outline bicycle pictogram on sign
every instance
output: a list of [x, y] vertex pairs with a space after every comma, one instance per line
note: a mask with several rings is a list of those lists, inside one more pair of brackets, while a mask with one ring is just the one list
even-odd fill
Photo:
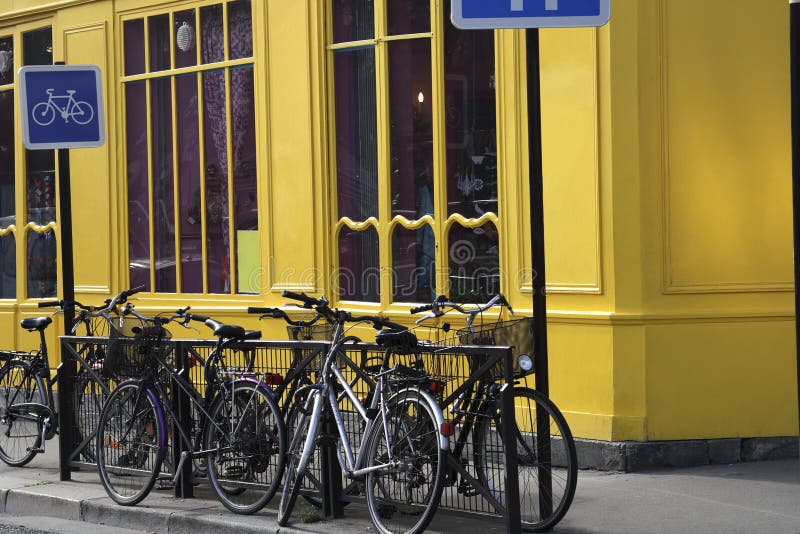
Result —
[[[47, 126], [54, 122], [57, 115], [61, 116], [65, 123], [71, 120], [79, 125], [86, 125], [94, 118], [94, 109], [88, 102], [76, 100], [74, 96], [77, 90], [66, 90], [66, 95], [54, 95], [54, 89], [46, 89], [48, 97], [47, 101], [37, 103], [33, 108], [31, 113], [33, 121], [42, 126]], [[63, 107], [59, 106], [58, 102], [63, 102]]]

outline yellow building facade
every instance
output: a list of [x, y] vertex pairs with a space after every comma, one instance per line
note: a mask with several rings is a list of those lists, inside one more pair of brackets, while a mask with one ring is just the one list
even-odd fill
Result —
[[[21, 318], [39, 315], [36, 302], [57, 293], [54, 270], [61, 256], [55, 203], [40, 199], [42, 187], [55, 187], [55, 155], [30, 155], [21, 144], [16, 69], [48, 47], [52, 61], [98, 65], [104, 75], [107, 145], [71, 151], [76, 299], [93, 304], [139, 282], [149, 287], [136, 302], [137, 309], [160, 311], [185, 306], [283, 339], [282, 324], [258, 322], [244, 312], [248, 305], [281, 305], [285, 289], [328, 295], [338, 306], [385, 314], [410, 324], [409, 307], [436, 292], [458, 292], [463, 279], [479, 280], [480, 291], [501, 290], [517, 311], [532, 309], [528, 203], [525, 32], [508, 30], [461, 36], [451, 28], [445, 0], [408, 1], [410, 17], [390, 2], [350, 0], [59, 0], [7, 0], [0, 5], [0, 61], [0, 108], [0, 260], [4, 275], [0, 295], [0, 335], [7, 347], [30, 348], [37, 340], [17, 327]], [[780, 437], [798, 435], [797, 375], [794, 334], [788, 2], [763, 0], [756, 11], [747, 0], [613, 0], [611, 23], [599, 29], [562, 29], [541, 31], [542, 106], [551, 394], [577, 437], [609, 443]], [[371, 275], [367, 288], [353, 288], [344, 272]], [[478, 263], [461, 265], [454, 243], [462, 244]], [[34, 272], [41, 254], [48, 259], [49, 275]], [[410, 271], [418, 285], [404, 293]]]

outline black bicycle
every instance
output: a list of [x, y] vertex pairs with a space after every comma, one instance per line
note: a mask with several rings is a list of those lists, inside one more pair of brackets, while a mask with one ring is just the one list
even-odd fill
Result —
[[[483, 305], [467, 308], [440, 296], [430, 304], [413, 308], [411, 313], [432, 312], [416, 322], [441, 318], [449, 308], [466, 316], [466, 327], [452, 332], [448, 323], [441, 324], [445, 347], [438, 349], [434, 343], [427, 351], [456, 354], [458, 345], [500, 345], [514, 347], [515, 353], [513, 396], [521, 512], [523, 530], [535, 532], [550, 530], [564, 517], [573, 499], [577, 482], [577, 456], [572, 434], [563, 415], [547, 396], [524, 385], [524, 378], [535, 372], [533, 345], [533, 318], [481, 321], [476, 325], [475, 320], [495, 305], [513, 312], [503, 295], [497, 295]], [[502, 409], [502, 389], [504, 385], [505, 369], [503, 361], [492, 360], [479, 352], [470, 352], [465, 355], [470, 377], [441, 400], [441, 405], [451, 418], [457, 432], [448, 460], [450, 468], [447, 480], [448, 485], [457, 485], [459, 493], [469, 496], [482, 495], [501, 514], [505, 508], [505, 448], [503, 440], [503, 427], [507, 418]], [[468, 470], [470, 443], [473, 466]]]
[[[10, 466], [19, 467], [26, 465], [38, 454], [45, 451], [45, 443], [57, 433], [57, 411], [54, 403], [53, 388], [57, 383], [57, 375], [52, 375], [45, 332], [53, 320], [50, 316], [23, 319], [20, 327], [30, 332], [38, 332], [40, 339], [39, 349], [33, 352], [0, 351], [0, 459]], [[103, 307], [87, 306], [75, 301], [71, 302], [62, 300], [39, 302], [39, 308], [54, 307], [59, 309], [54, 313], [61, 313], [68, 306], [79, 311], [68, 331], [70, 335], [85, 337], [104, 336], [108, 331], [108, 324], [117, 307], [143, 288], [136, 288], [125, 291], [106, 301]], [[87, 442], [93, 437], [103, 400], [108, 390], [99, 374], [81, 369], [76, 378], [73, 401], [75, 407], [75, 423], [80, 439]], [[99, 370], [106, 353], [99, 345], [84, 341], [78, 349], [83, 360], [90, 366]], [[94, 449], [90, 446], [81, 448], [81, 453], [88, 462], [94, 462]]]
[[[185, 461], [198, 460], [203, 463], [212, 487], [222, 504], [235, 513], [247, 514], [256, 512], [268, 502], [278, 489], [285, 465], [286, 433], [282, 417], [272, 392], [252, 370], [252, 363], [242, 369], [226, 366], [226, 353], [239, 349], [244, 340], [260, 338], [260, 332], [247, 331], [238, 326], [224, 324], [204, 316], [188, 313], [188, 308], [178, 311], [170, 317], [145, 317], [128, 307], [123, 331], [112, 328], [105, 367], [122, 379], [104, 405], [97, 432], [98, 466], [103, 486], [112, 500], [123, 505], [135, 505], [147, 496], [159, 478], [178, 483]], [[202, 394], [188, 378], [188, 369], [173, 367], [169, 331], [163, 327], [173, 321], [187, 328], [190, 321], [203, 322], [217, 337], [216, 347], [204, 362], [205, 389]], [[185, 447], [174, 473], [164, 472], [161, 467], [167, 450], [168, 416]], [[199, 421], [184, 420], [178, 415], [169, 394], [179, 390], [187, 397]]]

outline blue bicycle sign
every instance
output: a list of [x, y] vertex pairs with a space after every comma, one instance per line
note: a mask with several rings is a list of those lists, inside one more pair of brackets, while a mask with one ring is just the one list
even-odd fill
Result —
[[[91, 121], [94, 115], [94, 111], [92, 107], [88, 102], [75, 100], [74, 95], [77, 91], [75, 90], [67, 90], [65, 95], [53, 95], [54, 89], [47, 89], [48, 98], [46, 102], [40, 102], [33, 107], [32, 114], [32, 118], [38, 125], [45, 126], [52, 124], [58, 114], [65, 122], [72, 120], [77, 124], [86, 125]], [[65, 100], [63, 107], [59, 106], [56, 102]]]
[[19, 70], [23, 143], [30, 149], [101, 147], [105, 140], [101, 75], [98, 67], [87, 65], [49, 65], [45, 66], [26, 66]]

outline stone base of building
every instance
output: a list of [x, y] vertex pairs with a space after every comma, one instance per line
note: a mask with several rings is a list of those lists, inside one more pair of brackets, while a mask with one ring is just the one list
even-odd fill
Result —
[[796, 437], [742, 438], [698, 440], [638, 442], [612, 442], [580, 439], [576, 439], [576, 445], [579, 467], [585, 469], [631, 472], [670, 467], [684, 467], [796, 458], [800, 455], [800, 438]]

